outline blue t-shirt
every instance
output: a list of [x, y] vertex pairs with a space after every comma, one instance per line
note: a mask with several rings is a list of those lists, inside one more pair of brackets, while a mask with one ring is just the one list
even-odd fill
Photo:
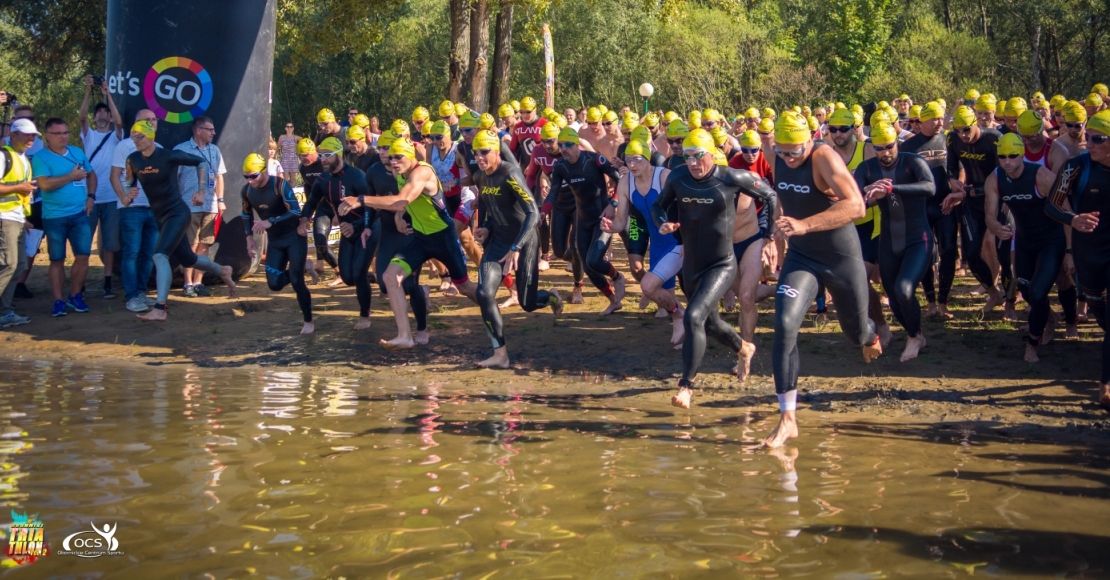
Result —
[[[52, 219], [68, 217], [85, 210], [89, 194], [86, 179], [72, 181], [53, 191], [42, 191], [43, 209], [43, 219]], [[88, 172], [92, 172], [83, 150], [72, 145], [67, 147], [64, 155], [56, 153], [46, 147], [32, 158], [32, 167], [35, 177], [59, 177], [72, 172], [75, 167], [80, 166]]]

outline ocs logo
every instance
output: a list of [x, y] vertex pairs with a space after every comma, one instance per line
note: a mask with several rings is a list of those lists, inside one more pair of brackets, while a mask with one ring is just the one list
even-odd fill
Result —
[[143, 85], [143, 94], [148, 107], [160, 118], [169, 123], [180, 124], [191, 122], [195, 117], [203, 115], [210, 105], [213, 97], [212, 77], [200, 63], [186, 57], [174, 56], [161, 59], [155, 63], [146, 74]]
[[85, 558], [97, 558], [103, 556], [116, 556], [124, 554], [119, 550], [120, 542], [114, 537], [118, 526], [114, 523], [110, 526], [106, 524], [99, 528], [95, 523], [90, 522], [90, 529], [88, 529], [71, 534], [64, 539], [62, 545], [63, 549], [58, 555], [70, 555]]

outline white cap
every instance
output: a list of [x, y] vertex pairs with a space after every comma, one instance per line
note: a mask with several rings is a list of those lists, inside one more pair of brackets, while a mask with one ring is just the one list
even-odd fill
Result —
[[10, 131], [15, 133], [42, 135], [35, 126], [33, 122], [29, 119], [22, 118], [22, 119], [13, 120], [10, 127]]

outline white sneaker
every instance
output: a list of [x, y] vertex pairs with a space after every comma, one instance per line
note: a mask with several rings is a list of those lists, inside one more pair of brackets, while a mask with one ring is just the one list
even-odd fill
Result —
[[149, 307], [153, 307], [158, 301], [154, 298], [149, 296], [143, 295], [141, 297], [145, 304]]
[[550, 265], [548, 261], [544, 259], [540, 259], [538, 263], [538, 270], [541, 271], [546, 271], [550, 269]]
[[14, 311], [11, 311], [0, 317], [0, 328], [6, 328], [28, 324], [30, 322], [30, 318], [18, 314]]
[[140, 313], [150, 310], [150, 306], [147, 305], [145, 297], [141, 296], [136, 296], [126, 302], [126, 309], [131, 312]]

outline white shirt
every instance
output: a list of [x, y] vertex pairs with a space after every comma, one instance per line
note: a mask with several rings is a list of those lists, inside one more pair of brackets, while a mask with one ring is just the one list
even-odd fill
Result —
[[276, 159], [271, 158], [267, 162], [267, 174], [270, 176], [278, 176], [283, 170], [281, 163]]
[[[83, 149], [97, 178], [97, 188], [95, 192], [95, 203], [119, 202], [110, 181], [110, 172], [112, 165], [113, 150], [120, 141], [115, 131], [100, 132], [90, 126], [81, 136], [83, 145]], [[93, 151], [97, 151], [96, 156], [92, 157]]]

